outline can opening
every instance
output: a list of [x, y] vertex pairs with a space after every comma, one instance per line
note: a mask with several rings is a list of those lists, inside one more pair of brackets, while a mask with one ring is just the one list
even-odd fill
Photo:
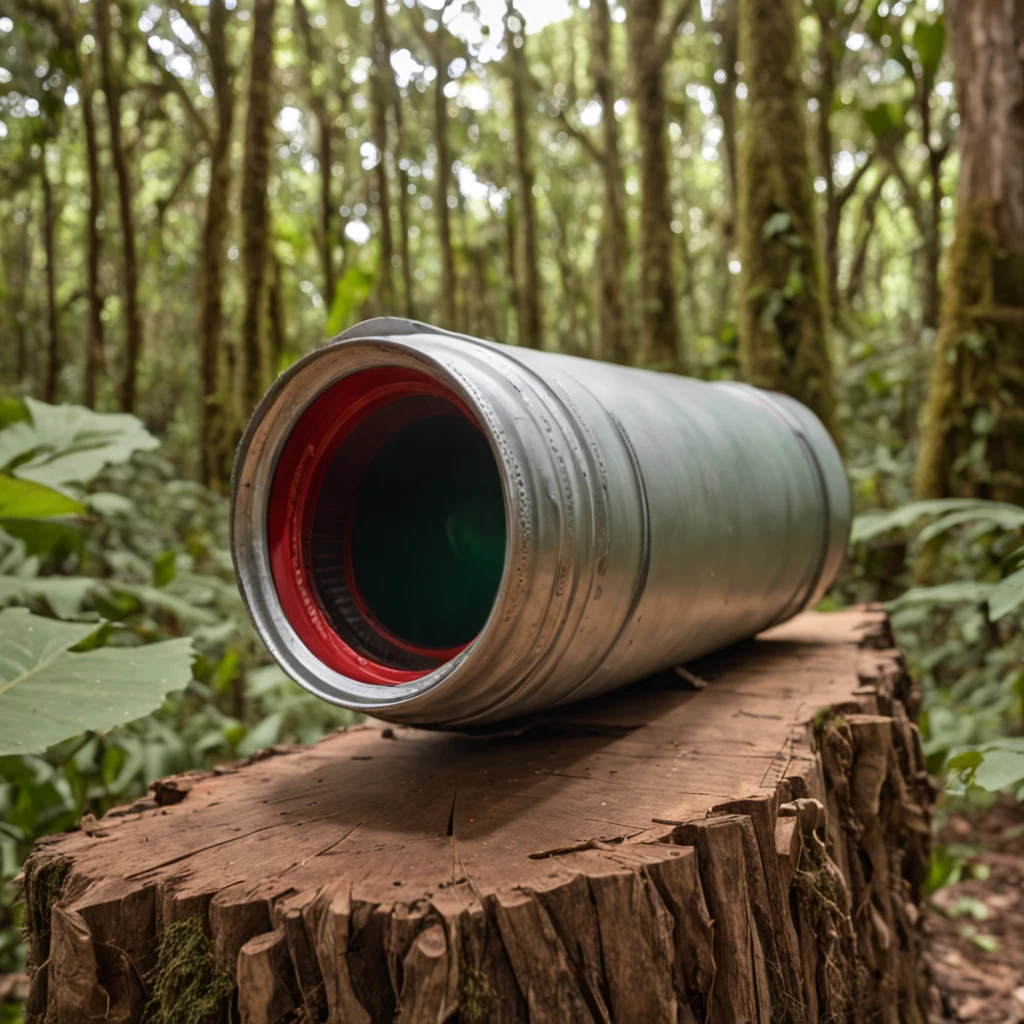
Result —
[[393, 684], [418, 678], [451, 659], [474, 639], [486, 622], [498, 592], [505, 562], [506, 524], [501, 478], [493, 453], [474, 416], [457, 395], [425, 375], [392, 367], [354, 373], [328, 388], [303, 412], [285, 445], [275, 471], [268, 517], [268, 539], [275, 585], [284, 610], [294, 629], [317, 657], [336, 670], [364, 682]]

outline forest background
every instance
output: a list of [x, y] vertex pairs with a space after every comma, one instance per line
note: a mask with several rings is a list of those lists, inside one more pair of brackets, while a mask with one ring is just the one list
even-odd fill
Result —
[[[159, 0], [0, 0], [0, 606], [0, 698], [32, 687], [48, 724], [15, 737], [0, 705], [0, 974], [14, 977], [23, 965], [16, 878], [32, 841], [131, 798], [162, 774], [245, 756], [273, 742], [310, 742], [350, 719], [287, 682], [254, 638], [234, 590], [226, 533], [226, 487], [234, 445], [254, 404], [278, 371], [355, 321], [387, 312], [496, 340], [714, 379], [738, 378], [793, 394], [816, 410], [845, 450], [857, 513], [848, 566], [825, 606], [884, 599], [924, 692], [923, 736], [931, 770], [950, 787], [945, 806], [980, 806], [1024, 790], [1024, 0], [519, 0]], [[47, 691], [82, 657], [103, 658], [104, 682], [119, 708], [111, 715], [86, 693], [56, 712]], [[971, 872], [970, 851], [935, 844], [931, 889]], [[0, 1020], [20, 1020], [16, 1001], [0, 1006]], [[143, 674], [134, 669], [139, 646], [151, 644]]]

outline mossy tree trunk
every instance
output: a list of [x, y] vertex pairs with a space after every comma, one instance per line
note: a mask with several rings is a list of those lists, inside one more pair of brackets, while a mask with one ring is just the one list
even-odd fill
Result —
[[959, 0], [950, 11], [960, 116], [959, 147], [961, 164], [958, 213], [945, 290], [942, 325], [937, 339], [916, 483], [920, 498], [963, 494], [1024, 503], [1024, 0]]
[[517, 247], [518, 265], [518, 344], [530, 348], [542, 348], [541, 286], [538, 263], [537, 217], [534, 189], [535, 178], [531, 152], [531, 140], [527, 112], [531, 83], [525, 55], [525, 20], [509, 1], [505, 19], [505, 32], [510, 74], [514, 142], [515, 146], [519, 233]]
[[749, 99], [739, 163], [739, 243], [741, 262], [740, 356], [744, 374], [749, 383], [790, 394], [813, 409], [835, 437], [835, 403], [828, 347], [828, 318], [810, 163], [795, 0], [739, 0], [739, 56], [743, 64]]
[[266, 376], [264, 352], [264, 312], [269, 240], [269, 217], [267, 191], [270, 166], [270, 139], [272, 123], [273, 29], [276, 0], [255, 0], [253, 8], [253, 28], [250, 55], [250, 74], [241, 202], [243, 222], [243, 257], [245, 280], [245, 300], [241, 349], [243, 415], [247, 416], [262, 395]]

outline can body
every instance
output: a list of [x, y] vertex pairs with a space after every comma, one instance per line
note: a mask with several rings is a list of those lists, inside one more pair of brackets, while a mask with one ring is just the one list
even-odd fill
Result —
[[[596, 694], [755, 634], [817, 602], [832, 582], [844, 556], [850, 521], [849, 491], [839, 453], [815, 415], [794, 400], [735, 383], [712, 383], [484, 342], [391, 318], [362, 323], [286, 371], [261, 402], [239, 446], [232, 488], [232, 544], [240, 587], [254, 625], [289, 676], [322, 698], [399, 723], [468, 728]], [[486, 620], [472, 640], [435, 658], [414, 646], [360, 639], [360, 624], [336, 659], [316, 584], [303, 584], [303, 545], [309, 548], [308, 523], [285, 499], [329, 443], [330, 424], [357, 405], [376, 410], [403, 386], [370, 372], [418, 382], [402, 408], [436, 411], [430, 402], [448, 402], [482, 434], [492, 455], [504, 507], [504, 556]], [[342, 491], [368, 472], [355, 455], [331, 463]], [[356, 399], [342, 394], [345, 380], [372, 382]], [[355, 453], [373, 430], [369, 421], [346, 442]], [[306, 433], [297, 455], [298, 423]], [[275, 501], [288, 507], [275, 521]]]

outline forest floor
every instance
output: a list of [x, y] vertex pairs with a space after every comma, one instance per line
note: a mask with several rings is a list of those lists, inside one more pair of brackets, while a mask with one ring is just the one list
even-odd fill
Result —
[[986, 1024], [1024, 1024], [1024, 804], [1002, 800], [977, 816], [951, 815], [937, 838], [952, 852], [963, 852], [971, 866], [971, 877], [937, 891], [931, 898], [923, 927], [928, 935], [927, 956], [936, 998], [932, 1023], [952, 1021]]

